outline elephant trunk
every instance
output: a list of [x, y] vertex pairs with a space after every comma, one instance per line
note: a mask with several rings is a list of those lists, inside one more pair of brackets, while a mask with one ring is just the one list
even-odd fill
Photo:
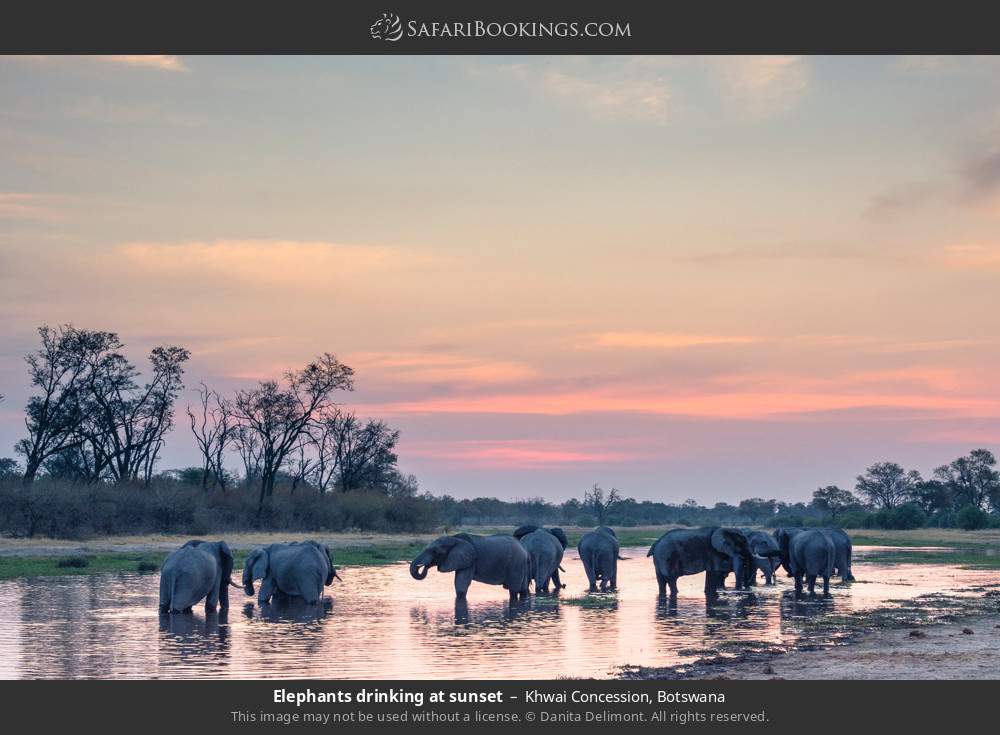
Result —
[[434, 555], [430, 550], [425, 550], [412, 561], [410, 567], [410, 573], [413, 578], [417, 580], [421, 580], [425, 579], [428, 573], [430, 567], [435, 562]]

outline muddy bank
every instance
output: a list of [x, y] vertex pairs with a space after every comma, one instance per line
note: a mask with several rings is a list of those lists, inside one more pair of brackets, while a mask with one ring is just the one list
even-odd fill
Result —
[[843, 618], [820, 619], [815, 624], [829, 628], [831, 635], [829, 645], [816, 645], [814, 639], [787, 647], [746, 645], [719, 655], [710, 655], [685, 665], [668, 667], [623, 667], [619, 678], [630, 679], [982, 679], [1000, 679], [1000, 584], [978, 588], [974, 597], [959, 597], [943, 594], [927, 595], [902, 604]]

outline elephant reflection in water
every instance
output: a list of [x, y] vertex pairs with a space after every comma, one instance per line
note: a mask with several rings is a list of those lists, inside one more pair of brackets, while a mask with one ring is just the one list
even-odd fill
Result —
[[269, 603], [264, 603], [255, 608], [253, 603], [245, 604], [243, 610], [244, 616], [250, 619], [256, 618], [271, 622], [293, 622], [304, 623], [323, 620], [333, 608], [334, 604], [332, 598], [325, 596], [319, 600], [317, 604], [311, 604], [300, 598], [293, 597], [277, 596]]
[[207, 612], [203, 618], [195, 615], [159, 615], [160, 642], [162, 652], [172, 659], [179, 653], [182, 660], [188, 657], [202, 658], [208, 655], [224, 658], [229, 656], [230, 649], [228, 611], [223, 610], [218, 613]]

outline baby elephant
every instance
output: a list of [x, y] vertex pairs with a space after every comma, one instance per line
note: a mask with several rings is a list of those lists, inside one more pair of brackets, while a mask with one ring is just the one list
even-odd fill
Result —
[[518, 539], [527, 551], [531, 560], [530, 578], [534, 581], [536, 593], [547, 593], [550, 579], [553, 583], [556, 591], [565, 587], [560, 578], [561, 563], [568, 540], [563, 530], [557, 527], [546, 529], [531, 525], [520, 526], [513, 533], [514, 538]]
[[232, 553], [225, 541], [209, 542], [191, 540], [169, 555], [162, 566], [160, 578], [159, 609], [161, 613], [191, 612], [192, 606], [205, 597], [206, 611], [214, 611], [219, 604], [225, 610], [229, 606], [228, 585], [237, 586], [230, 578], [234, 562]]
[[464, 600], [472, 581], [494, 585], [501, 585], [508, 590], [511, 604], [516, 602], [519, 596], [526, 597], [529, 591], [530, 559], [528, 552], [516, 539], [508, 535], [498, 535], [484, 536], [462, 533], [441, 537], [432, 542], [410, 563], [410, 575], [419, 581], [426, 578], [429, 568], [436, 566], [441, 573], [455, 572], [454, 586], [457, 600]]
[[254, 593], [254, 580], [262, 579], [257, 601], [261, 604], [269, 603], [273, 596], [299, 597], [311, 604], [318, 602], [323, 597], [323, 588], [340, 578], [331, 561], [329, 548], [314, 541], [309, 540], [301, 542], [279, 543], [255, 549], [247, 559], [242, 578], [245, 594], [251, 597]]
[[836, 557], [836, 547], [828, 532], [814, 529], [807, 530], [779, 529], [773, 532], [781, 553], [782, 565], [788, 573], [794, 577], [796, 594], [801, 595], [803, 588], [803, 577], [806, 578], [810, 594], [815, 594], [815, 585], [817, 577], [822, 577], [824, 585], [823, 590], [824, 595], [829, 595], [829, 580], [833, 573]]
[[590, 592], [598, 591], [597, 582], [600, 581], [600, 591], [617, 590], [617, 561], [621, 558], [619, 554], [620, 547], [615, 531], [608, 527], [602, 526], [584, 535], [578, 544], [577, 549], [588, 579]]

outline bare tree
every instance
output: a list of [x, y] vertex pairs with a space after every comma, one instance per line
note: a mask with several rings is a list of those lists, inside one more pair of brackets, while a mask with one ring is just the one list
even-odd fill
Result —
[[232, 428], [232, 443], [241, 459], [243, 466], [243, 482], [246, 487], [250, 487], [261, 474], [262, 445], [258, 434], [250, 427], [236, 423]]
[[174, 346], [160, 346], [151, 351], [149, 358], [153, 369], [151, 380], [141, 387], [136, 381], [140, 373], [124, 356], [116, 352], [100, 355], [93, 361], [86, 386], [84, 418], [81, 429], [100, 469], [117, 483], [142, 479], [147, 485], [150, 480], [167, 432], [173, 427], [173, 409], [177, 396], [182, 388], [183, 364], [191, 356], [187, 350]]
[[338, 451], [338, 440], [340, 436], [342, 412], [336, 408], [327, 415], [321, 418], [310, 432], [310, 437], [315, 453], [315, 461], [312, 468], [310, 480], [321, 494], [326, 493], [334, 479], [338, 476], [340, 455]]
[[315, 445], [310, 435], [307, 433], [292, 450], [286, 463], [287, 472], [292, 478], [291, 493], [293, 494], [301, 483], [306, 482], [311, 475], [317, 459], [311, 451]]
[[258, 442], [261, 485], [258, 506], [258, 516], [263, 510], [265, 500], [273, 495], [275, 480], [290, 454], [320, 417], [330, 412], [336, 406], [333, 399], [337, 390], [353, 390], [353, 370], [327, 352], [301, 370], [287, 372], [282, 383], [275, 381], [261, 381], [255, 389], [238, 391], [232, 403], [232, 415], [239, 425], [254, 435], [254, 441]]
[[69, 325], [54, 327], [40, 326], [38, 331], [42, 344], [40, 348], [26, 357], [32, 386], [40, 392], [30, 398], [25, 410], [25, 425], [29, 435], [17, 443], [16, 450], [25, 457], [25, 471], [22, 479], [27, 485], [33, 482], [39, 470], [48, 459], [64, 451], [75, 449], [83, 443], [84, 437], [80, 431], [84, 416], [82, 405], [86, 388], [91, 379], [95, 364], [105, 355], [121, 348], [122, 344], [116, 334], [109, 332], [81, 330]]
[[582, 504], [583, 508], [590, 511], [593, 514], [598, 525], [605, 525], [610, 512], [622, 501], [619, 491], [615, 488], [611, 488], [606, 497], [604, 491], [599, 484], [594, 484], [590, 490], [585, 491], [584, 500]]
[[210, 477], [214, 486], [218, 486], [224, 493], [226, 489], [226, 476], [224, 464], [225, 452], [234, 440], [234, 431], [227, 406], [216, 391], [210, 389], [204, 382], [196, 390], [199, 397], [199, 406], [197, 415], [189, 404], [187, 409], [191, 430], [202, 457], [202, 470], [201, 487], [207, 490]]

